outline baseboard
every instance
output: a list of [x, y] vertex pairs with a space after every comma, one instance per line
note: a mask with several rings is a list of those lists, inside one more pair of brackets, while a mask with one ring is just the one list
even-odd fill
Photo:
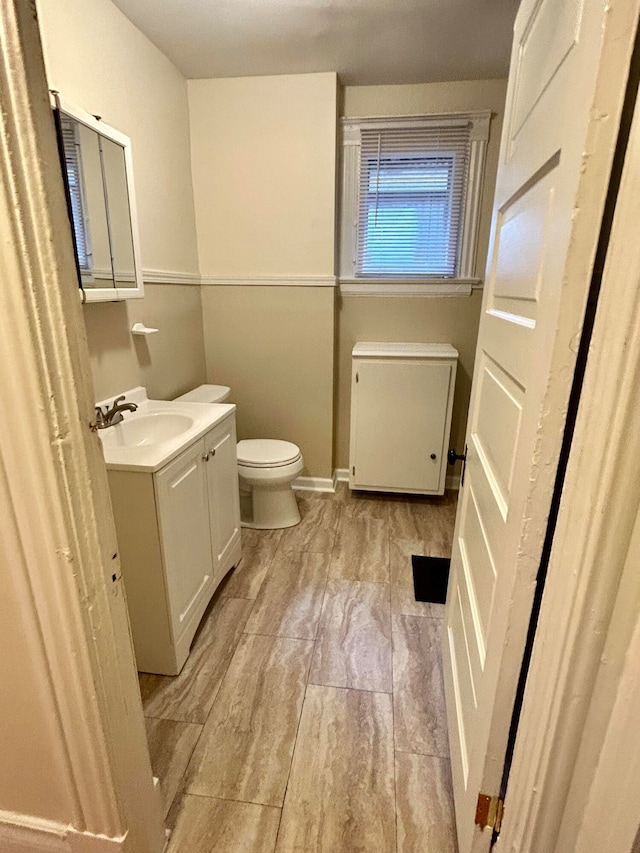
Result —
[[[327, 478], [300, 477], [295, 480], [293, 484], [294, 489], [302, 491], [309, 491], [330, 493], [334, 493], [336, 489], [336, 484], [340, 482], [348, 482], [349, 478], [348, 469], [334, 469], [333, 479]], [[445, 488], [448, 490], [460, 490], [460, 477], [447, 475], [445, 482]]]
[[330, 493], [335, 493], [335, 478], [298, 477], [294, 482], [292, 487], [296, 490]]
[[125, 853], [127, 846], [126, 835], [114, 838], [79, 831], [69, 826], [47, 820], [0, 811], [0, 850], [4, 853]]
[[[447, 476], [445, 482], [445, 488], [452, 490], [459, 490], [460, 486], [460, 476]], [[349, 478], [349, 474], [348, 469], [336, 469], [334, 472], [334, 482], [348, 482]]]

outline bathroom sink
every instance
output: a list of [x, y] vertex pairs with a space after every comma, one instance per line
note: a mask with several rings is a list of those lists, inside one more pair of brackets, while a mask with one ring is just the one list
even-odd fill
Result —
[[123, 421], [104, 430], [101, 436], [104, 446], [135, 447], [158, 444], [178, 437], [192, 428], [194, 419], [188, 415], [180, 413], [164, 412], [156, 412], [145, 414], [125, 414]]
[[[111, 470], [156, 472], [202, 437], [212, 428], [235, 411], [235, 405], [225, 403], [211, 404], [147, 399], [146, 388], [139, 387], [123, 392], [127, 403], [135, 403], [137, 411], [123, 411], [123, 420], [113, 426], [97, 430], [107, 468]], [[97, 404], [104, 410], [112, 405], [116, 397], [112, 397]]]

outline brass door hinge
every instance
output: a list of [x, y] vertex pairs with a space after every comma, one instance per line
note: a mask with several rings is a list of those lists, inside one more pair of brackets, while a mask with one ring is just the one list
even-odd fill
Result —
[[498, 797], [493, 797], [480, 793], [478, 797], [475, 820], [476, 825], [480, 826], [483, 830], [488, 827], [492, 829], [497, 834], [500, 832], [504, 810], [504, 803], [502, 799]]

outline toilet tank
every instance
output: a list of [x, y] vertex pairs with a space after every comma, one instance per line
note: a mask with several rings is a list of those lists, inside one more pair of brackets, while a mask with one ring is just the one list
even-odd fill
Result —
[[231, 391], [230, 387], [221, 385], [203, 384], [176, 398], [176, 401], [198, 403], [222, 403], [229, 399]]

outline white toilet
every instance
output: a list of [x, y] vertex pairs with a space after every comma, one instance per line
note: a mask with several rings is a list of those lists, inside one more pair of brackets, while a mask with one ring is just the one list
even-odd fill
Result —
[[[292, 486], [293, 481], [301, 474], [304, 464], [300, 449], [291, 442], [272, 439], [248, 439], [237, 442], [237, 453], [240, 491], [241, 523], [244, 527], [259, 529], [279, 529], [293, 526], [299, 523], [300, 515]], [[230, 387], [217, 385], [201, 385], [176, 399], [183, 402], [220, 403], [227, 401], [230, 395]]]

